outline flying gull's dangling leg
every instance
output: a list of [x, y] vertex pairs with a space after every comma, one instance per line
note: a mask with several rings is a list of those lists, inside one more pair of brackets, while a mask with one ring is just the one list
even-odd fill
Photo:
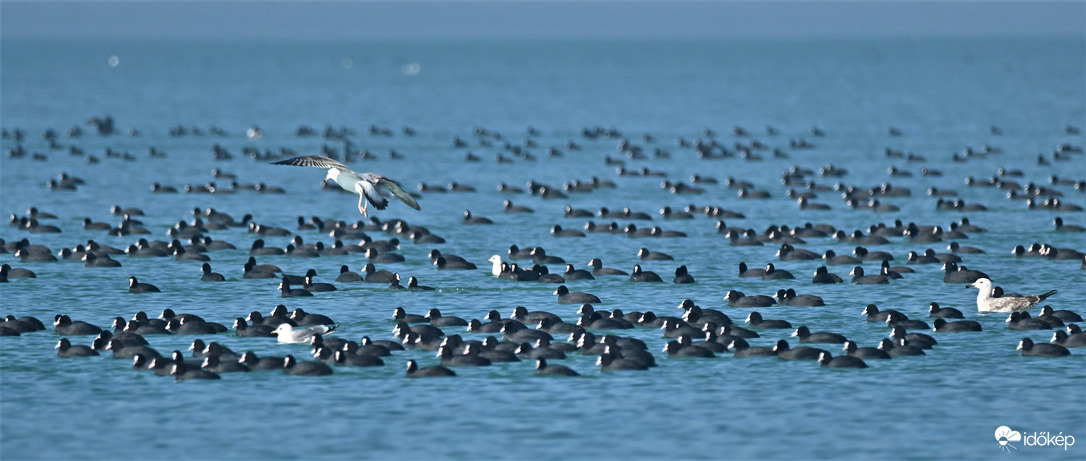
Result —
[[363, 216], [368, 218], [367, 208], [368, 204], [365, 199], [364, 195], [360, 194], [359, 197], [358, 209], [363, 215]]

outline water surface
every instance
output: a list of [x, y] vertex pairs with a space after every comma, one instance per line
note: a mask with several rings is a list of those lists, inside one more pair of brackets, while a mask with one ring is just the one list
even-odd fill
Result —
[[[39, 274], [0, 286], [4, 314], [32, 315], [47, 321], [60, 312], [103, 326], [141, 310], [155, 315], [167, 307], [222, 322], [281, 303], [332, 316], [347, 339], [391, 337], [393, 307], [480, 319], [493, 308], [508, 316], [518, 304], [575, 319], [575, 307], [556, 303], [552, 286], [491, 278], [485, 260], [513, 245], [542, 247], [581, 268], [593, 257], [629, 271], [641, 246], [671, 254], [675, 261], [641, 263], [666, 278], [683, 263], [697, 279], [696, 285], [636, 284], [614, 277], [567, 284], [602, 297], [601, 308], [675, 315], [683, 298], [721, 310], [740, 323], [752, 309], [728, 308], [722, 298], [729, 289], [764, 295], [789, 287], [824, 297], [827, 306], [760, 308], [766, 316], [843, 334], [867, 347], [888, 334], [884, 325], [865, 322], [859, 311], [870, 302], [924, 320], [929, 302], [960, 308], [985, 328], [980, 334], [935, 334], [941, 344], [925, 356], [872, 363], [867, 370], [831, 370], [773, 359], [667, 359], [661, 332], [645, 328], [620, 332], [647, 341], [660, 366], [647, 372], [598, 372], [592, 356], [572, 356], [564, 363], [583, 374], [577, 379], [540, 379], [529, 361], [458, 371], [456, 380], [407, 380], [402, 375], [406, 359], [437, 363], [428, 351], [395, 354], [382, 369], [338, 369], [332, 377], [306, 379], [264, 372], [182, 384], [129, 369], [130, 362], [111, 358], [57, 359], [51, 330], [0, 340], [0, 447], [5, 458], [389, 458], [395, 456], [447, 459], [510, 458], [988, 458], [999, 455], [992, 433], [998, 427], [1086, 436], [1086, 420], [1074, 407], [1084, 396], [1083, 352], [1059, 359], [1024, 358], [1014, 347], [1024, 337], [1047, 343], [1052, 331], [1008, 331], [1002, 315], [976, 314], [974, 290], [943, 282], [937, 265], [920, 266], [904, 280], [885, 286], [811, 285], [809, 277], [820, 261], [777, 261], [777, 246], [731, 247], [710, 217], [665, 222], [657, 213], [663, 206], [714, 205], [745, 214], [726, 224], [761, 231], [770, 225], [824, 223], [849, 231], [896, 220], [945, 227], [965, 217], [988, 230], [961, 242], [988, 251], [964, 260], [1010, 290], [1031, 294], [1059, 288], [1050, 304], [1083, 313], [1084, 279], [1079, 262], [1013, 257], [1011, 248], [1036, 242], [1084, 251], [1086, 236], [1054, 232], [1053, 217], [1083, 226], [1082, 213], [1031, 210], [999, 189], [966, 187], [965, 178], [991, 179], [1001, 168], [1021, 170], [1020, 186], [1031, 182], [1058, 190], [1066, 203], [1084, 205], [1081, 188], [1049, 184], [1050, 176], [1084, 180], [1083, 155], [1059, 162], [1051, 154], [1058, 144], [1084, 145], [1066, 126], [1086, 127], [1083, 59], [1083, 44], [1078, 40], [965, 39], [957, 40], [796, 41], [318, 42], [85, 41], [4, 41], [2, 126], [26, 132], [21, 145], [48, 160], [8, 157], [17, 142], [5, 137], [0, 167], [2, 210], [21, 216], [32, 206], [58, 215], [59, 234], [31, 234], [4, 226], [0, 238], [44, 244], [56, 251], [91, 239], [123, 248], [137, 239], [81, 230], [82, 218], [118, 223], [110, 206], [141, 207], [156, 240], [198, 206], [294, 230], [297, 216], [358, 221], [353, 196], [320, 191], [321, 170], [269, 165], [243, 152], [317, 154], [324, 145], [342, 152], [343, 142], [295, 135], [298, 126], [349, 128], [353, 146], [379, 158], [351, 163], [358, 170], [385, 173], [414, 191], [419, 184], [470, 184], [475, 193], [424, 193], [418, 213], [397, 202], [375, 216], [426, 226], [449, 242], [438, 246], [402, 244], [406, 262], [381, 266], [439, 288], [436, 292], [394, 292], [371, 284], [339, 285], [339, 291], [304, 299], [281, 299], [273, 281], [241, 279], [253, 235], [239, 228], [209, 234], [242, 249], [210, 253], [212, 267], [229, 278], [222, 284], [201, 283], [198, 263], [121, 257], [122, 269], [88, 269], [75, 262], [22, 263], [7, 253], [0, 260]], [[912, 196], [882, 200], [901, 207], [896, 214], [851, 210], [834, 191], [818, 192], [831, 211], [799, 211], [780, 179], [793, 165], [814, 170], [830, 164], [850, 170], [844, 178], [808, 177], [818, 185], [909, 188]], [[685, 239], [631, 239], [617, 234], [558, 240], [547, 232], [554, 224], [579, 229], [587, 220], [563, 218], [565, 205], [591, 210], [629, 208], [657, 216], [649, 225], [688, 233]], [[240, 182], [283, 186], [290, 194], [151, 194], [153, 182], [179, 187], [210, 182], [213, 167], [236, 173]], [[497, 192], [500, 182], [523, 187], [530, 180], [556, 186], [595, 176], [618, 185], [557, 200]], [[702, 160], [678, 140], [767, 145], [762, 161]], [[343, 263], [360, 270], [363, 256], [308, 258], [260, 257], [295, 274], [314, 267], [329, 282]], [[214, 339], [236, 350], [305, 356], [308, 348], [222, 334]], [[798, 276], [788, 283], [738, 278], [735, 269], [741, 260], [756, 267], [771, 261]], [[986, 204], [989, 212], [938, 212], [927, 188], [954, 189], [965, 202]], [[433, 247], [478, 263], [478, 272], [436, 271], [426, 257]], [[660, 187], [664, 179], [689, 183], [693, 173], [720, 179], [699, 195], [675, 195]], [[750, 181], [773, 198], [745, 201], [723, 183], [729, 177]], [[907, 252], [946, 246], [895, 239], [881, 247], [903, 265]], [[606, 156], [666, 174], [666, 178], [618, 176]], [[75, 192], [51, 192], [45, 183], [64, 171], [88, 181]], [[85, 125], [87, 117], [113, 115], [120, 133], [102, 138]], [[1065, 458], [1082, 450], [1019, 446], [1018, 456]], [[163, 293], [137, 296], [126, 292], [129, 274], [159, 286]], [[813, 238], [800, 247], [847, 254], [856, 245]], [[152, 337], [159, 351], [185, 350], [194, 337]], [[498, 222], [485, 228], [460, 224], [465, 209]], [[1002, 151], [956, 163], [952, 155], [988, 146]], [[623, 138], [643, 148], [646, 158], [631, 159], [618, 149]], [[503, 214], [505, 199], [535, 208], [534, 214]], [[618, 130], [621, 136], [588, 138], [581, 132], [595, 127]], [[885, 148], [925, 156], [921, 163], [884, 155]], [[754, 345], [769, 345], [791, 331], [765, 331]], [[313, 230], [297, 230], [307, 242], [334, 240]], [[204, 135], [171, 136], [175, 126], [200, 129]], [[41, 134], [56, 129], [61, 149], [52, 149]], [[213, 146], [226, 147], [234, 159], [214, 161]], [[134, 162], [106, 155], [106, 149], [131, 154]], [[262, 139], [245, 138], [252, 125], [264, 130]], [[913, 173], [911, 177], [890, 177], [891, 166]], [[943, 172], [943, 177], [921, 176], [921, 167]], [[290, 238], [274, 237], [267, 244], [283, 248]], [[168, 153], [164, 159], [147, 155], [151, 146]], [[66, 136], [72, 126], [83, 127], [83, 137]], [[810, 150], [791, 147], [799, 139], [814, 144]], [[391, 136], [371, 134], [370, 126], [391, 130]], [[465, 162], [469, 150], [483, 161]]]

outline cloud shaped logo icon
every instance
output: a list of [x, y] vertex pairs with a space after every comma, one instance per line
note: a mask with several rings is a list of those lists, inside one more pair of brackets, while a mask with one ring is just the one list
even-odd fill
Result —
[[1012, 430], [1012, 429], [1006, 426], [1000, 426], [995, 431], [994, 436], [1003, 451], [1009, 451], [1011, 449], [1018, 449], [1009, 443], [1013, 442], [1020, 442], [1022, 438], [1020, 432]]

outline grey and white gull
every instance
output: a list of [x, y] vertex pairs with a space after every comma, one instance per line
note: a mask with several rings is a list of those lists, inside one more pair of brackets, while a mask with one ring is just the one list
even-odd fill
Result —
[[336, 325], [320, 325], [304, 328], [295, 328], [288, 323], [282, 323], [271, 333], [276, 335], [279, 343], [310, 343], [314, 336], [319, 335], [326, 335], [331, 333], [336, 329]]
[[277, 165], [286, 165], [324, 168], [328, 169], [325, 179], [334, 181], [343, 189], [359, 195], [358, 209], [363, 215], [368, 217], [367, 208], [370, 203], [378, 210], [384, 210], [388, 204], [388, 200], [382, 196], [382, 190], [386, 190], [409, 206], [417, 210], [421, 209], [417, 201], [394, 180], [376, 173], [359, 173], [352, 170], [342, 163], [328, 157], [313, 155], [295, 157], [271, 163]]
[[503, 263], [502, 259], [500, 255], [495, 254], [490, 257], [487, 261], [492, 263], [492, 267], [491, 272], [493, 276], [500, 276], [502, 272], [502, 267]]

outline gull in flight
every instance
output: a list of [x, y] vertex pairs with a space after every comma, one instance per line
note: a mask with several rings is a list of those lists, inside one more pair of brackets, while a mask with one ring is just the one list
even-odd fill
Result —
[[395, 181], [382, 175], [371, 173], [360, 173], [353, 171], [342, 163], [327, 157], [314, 155], [295, 157], [272, 163], [278, 165], [286, 165], [327, 168], [326, 180], [333, 180], [343, 189], [359, 195], [358, 209], [363, 215], [368, 217], [367, 210], [368, 204], [372, 204], [377, 210], [384, 210], [388, 204], [388, 200], [381, 195], [382, 189], [386, 190], [412, 208], [420, 210], [418, 202]]
[[300, 329], [296, 329], [288, 323], [282, 323], [271, 333], [277, 336], [279, 343], [309, 343], [315, 335], [328, 335], [336, 329], [336, 325], [321, 325]]
[[987, 278], [981, 278], [973, 283], [966, 286], [966, 288], [977, 288], [979, 292], [977, 299], [978, 312], [1008, 312], [1027, 311], [1032, 307], [1056, 293], [1057, 289], [1038, 295], [991, 297], [993, 288], [991, 280]]

